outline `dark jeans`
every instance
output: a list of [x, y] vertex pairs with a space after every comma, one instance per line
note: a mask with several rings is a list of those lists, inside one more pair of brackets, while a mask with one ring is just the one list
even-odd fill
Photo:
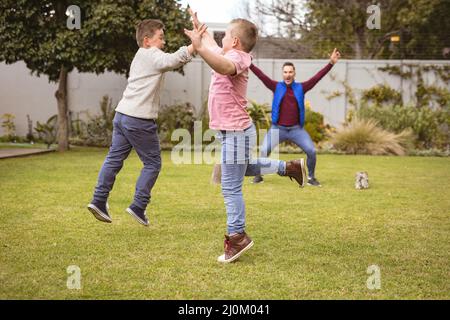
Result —
[[157, 132], [157, 126], [154, 120], [150, 120], [131, 117], [117, 112], [113, 121], [113, 134], [111, 147], [99, 174], [98, 181], [94, 194], [94, 200], [99, 201], [106, 202], [110, 192], [112, 190], [116, 176], [121, 169], [124, 161], [128, 156], [133, 147], [144, 165], [136, 184], [136, 188], [134, 198], [134, 204], [144, 210], [150, 201], [151, 191], [158, 177], [161, 167], [161, 156], [159, 140]]

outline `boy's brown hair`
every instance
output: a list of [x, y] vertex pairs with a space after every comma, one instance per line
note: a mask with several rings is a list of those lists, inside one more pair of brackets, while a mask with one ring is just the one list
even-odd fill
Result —
[[230, 23], [230, 25], [234, 25], [231, 32], [231, 35], [236, 37], [240, 39], [241, 44], [244, 51], [248, 53], [253, 49], [256, 43], [258, 36], [258, 30], [255, 24], [245, 19], [239, 19], [233, 19]]
[[136, 40], [139, 47], [143, 47], [143, 43], [144, 37], [148, 37], [151, 38], [155, 34], [156, 30], [163, 29], [164, 29], [164, 25], [162, 21], [153, 19], [145, 19], [137, 24], [136, 27]]

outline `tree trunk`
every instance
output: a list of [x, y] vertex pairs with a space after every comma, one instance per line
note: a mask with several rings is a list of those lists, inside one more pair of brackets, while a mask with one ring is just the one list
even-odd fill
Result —
[[68, 121], [68, 115], [67, 92], [67, 77], [68, 73], [65, 67], [61, 66], [60, 74], [59, 79], [58, 86], [58, 90], [54, 93], [57, 100], [58, 112], [58, 151], [65, 151], [69, 150]]
[[354, 58], [357, 59], [362, 59], [362, 52], [361, 47], [359, 42], [357, 42], [359, 41], [355, 42], [353, 46], [354, 52]]
[[359, 29], [357, 30], [356, 31], [356, 38], [354, 43], [352, 47], [353, 47], [354, 51], [354, 58], [357, 59], [364, 59], [365, 57], [365, 34], [364, 30]]

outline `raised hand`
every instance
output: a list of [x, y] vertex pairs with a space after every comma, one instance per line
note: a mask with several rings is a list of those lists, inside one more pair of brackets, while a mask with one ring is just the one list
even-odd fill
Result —
[[[203, 45], [210, 49], [218, 47], [218, 45], [211, 34], [207, 31], [202, 34], [202, 37]], [[197, 12], [194, 12], [189, 6], [188, 11], [189, 15], [190, 14], [194, 30], [195, 29], [199, 29], [202, 24], [199, 20], [197, 14]]]
[[207, 27], [205, 24], [202, 24], [201, 26], [192, 30], [184, 29], [184, 33], [191, 39], [193, 47], [198, 51], [198, 50], [202, 48], [202, 36], [205, 31], [206, 31]]
[[194, 12], [189, 6], [188, 11], [191, 16], [194, 30], [195, 29], [198, 29], [201, 24], [198, 19], [197, 14], [197, 12]]
[[330, 61], [333, 65], [337, 63], [341, 56], [340, 52], [336, 49], [338, 48], [334, 48], [334, 49], [333, 53], [330, 56]]

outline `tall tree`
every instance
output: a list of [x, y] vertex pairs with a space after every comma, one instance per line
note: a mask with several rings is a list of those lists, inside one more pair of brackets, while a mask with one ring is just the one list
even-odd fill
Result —
[[376, 52], [380, 42], [392, 32], [391, 17], [387, 12], [395, 12], [404, 0], [380, 1], [381, 25], [381, 29], [368, 29], [367, 22], [371, 15], [367, 11], [368, 7], [373, 4], [373, 0], [354, 0], [346, 1], [328, 0], [322, 1], [318, 0], [308, 2], [306, 7], [307, 13], [305, 19], [305, 24], [306, 28], [303, 28], [303, 37], [304, 41], [311, 43], [315, 52], [321, 55], [332, 47], [339, 47], [344, 56], [351, 57], [358, 59], [371, 58], [376, 56]]
[[58, 109], [58, 150], [63, 151], [68, 150], [68, 128], [67, 75], [75, 68], [81, 72], [93, 72], [97, 74], [107, 71], [112, 71], [121, 74], [127, 74], [132, 59], [138, 47], [135, 38], [135, 26], [138, 21], [148, 18], [161, 19], [166, 25], [167, 50], [171, 52], [187, 42], [182, 29], [189, 25], [189, 15], [181, 9], [181, 5], [175, 0], [77, 0], [76, 4], [81, 10], [81, 28], [68, 29], [67, 20], [73, 20], [66, 14], [68, 7], [74, 3], [69, 0], [48, 0], [40, 1], [18, 0], [1, 0], [0, 5], [0, 60], [9, 64], [19, 61], [24, 61], [33, 74], [47, 76], [50, 82], [58, 82], [58, 88], [55, 93]]
[[399, 10], [397, 17], [403, 31], [403, 44], [404, 48], [403, 56], [407, 58], [428, 59], [450, 59], [450, 0], [408, 0], [408, 4]]
[[[360, 59], [383, 58], [429, 58], [434, 59], [445, 58], [442, 54], [443, 50], [450, 50], [450, 21], [448, 17], [450, 13], [450, 0], [350, 0], [346, 1], [334, 0], [255, 0], [257, 5], [252, 16], [262, 15], [274, 17], [277, 23], [276, 35], [297, 39], [314, 54], [308, 58], [316, 58], [323, 57], [332, 47], [339, 47], [345, 57]], [[381, 16], [381, 29], [371, 29], [366, 25], [371, 15], [367, 9], [374, 4], [379, 4]], [[398, 36], [400, 41], [396, 43], [391, 42], [391, 36]]]

